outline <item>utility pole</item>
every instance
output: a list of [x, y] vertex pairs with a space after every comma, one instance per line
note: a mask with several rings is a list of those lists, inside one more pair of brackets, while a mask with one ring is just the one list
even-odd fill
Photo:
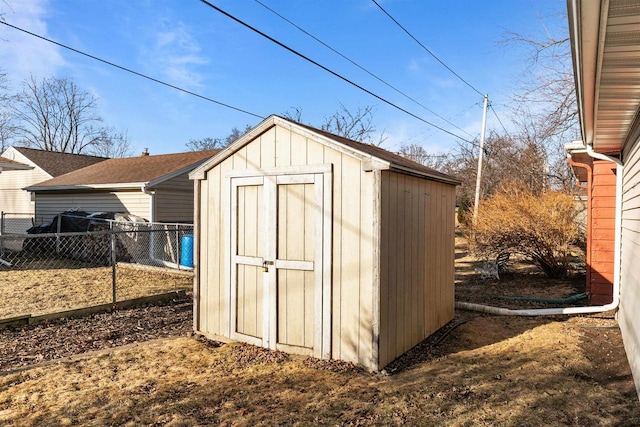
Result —
[[477, 220], [478, 210], [480, 195], [480, 191], [481, 177], [483, 156], [484, 152], [484, 148], [486, 125], [486, 120], [488, 104], [488, 94], [484, 94], [484, 101], [483, 112], [482, 125], [481, 136], [479, 150], [478, 167], [476, 185], [475, 195], [474, 212], [473, 218], [474, 226]]

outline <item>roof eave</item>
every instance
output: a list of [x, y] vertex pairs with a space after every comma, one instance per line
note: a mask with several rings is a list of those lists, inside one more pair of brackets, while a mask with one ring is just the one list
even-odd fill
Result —
[[416, 176], [429, 179], [430, 180], [457, 186], [462, 184], [462, 182], [456, 179], [451, 178], [438, 175], [434, 174], [430, 174], [422, 171], [394, 164], [392, 164], [390, 169], [397, 172], [409, 175]]
[[340, 142], [333, 139], [275, 115], [271, 115], [255, 127], [219, 153], [205, 162], [189, 174], [190, 180], [204, 180], [207, 171], [217, 164], [221, 162], [232, 155], [256, 136], [262, 134], [270, 128], [276, 125], [286, 128], [304, 136], [308, 136], [342, 152], [353, 157], [366, 162], [365, 169], [369, 167], [382, 170], [390, 169], [398, 172], [431, 179], [437, 181], [454, 185], [461, 185], [460, 181], [414, 169], [399, 165], [349, 146], [345, 145]]
[[0, 160], [0, 172], [4, 171], [19, 170], [29, 170], [34, 169], [34, 167], [29, 165], [22, 164], [16, 163], [4, 163]]
[[149, 182], [135, 182], [137, 183], [99, 184], [75, 185], [66, 185], [44, 186], [35, 185], [33, 186], [25, 187], [22, 189], [31, 192], [54, 191], [71, 191], [94, 190], [110, 190], [139, 189], [144, 186], [148, 186]]
[[601, 17], [600, 2], [593, 1], [567, 0], [568, 19], [572, 53], [575, 84], [582, 136], [585, 143], [593, 145], [593, 140], [595, 124], [595, 112], [597, 88], [597, 70], [601, 56], [599, 52], [601, 33], [600, 21]]
[[186, 173], [190, 172], [199, 167], [202, 163], [206, 162], [209, 158], [205, 158], [200, 160], [199, 160], [188, 165], [180, 169], [152, 180], [145, 184], [146, 187], [151, 188], [171, 179]]

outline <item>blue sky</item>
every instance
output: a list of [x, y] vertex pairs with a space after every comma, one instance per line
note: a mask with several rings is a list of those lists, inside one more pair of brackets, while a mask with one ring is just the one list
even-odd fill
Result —
[[[458, 140], [368, 95], [245, 28], [197, 0], [1, 0], [0, 9], [6, 22], [152, 77], [264, 117], [300, 108], [303, 122], [319, 126], [325, 117], [332, 115], [342, 104], [353, 112], [359, 107], [374, 106], [375, 127], [388, 138], [382, 146], [396, 152], [402, 144], [419, 144], [432, 153], [454, 150]], [[127, 133], [136, 152], [146, 147], [153, 154], [184, 151], [190, 139], [226, 136], [232, 128], [258, 124], [259, 119], [154, 83], [84, 57], [5, 26], [0, 26], [0, 65], [16, 88], [28, 75], [68, 77], [99, 99], [99, 113], [107, 124]], [[517, 91], [522, 73], [529, 67], [526, 49], [519, 45], [502, 43], [511, 31], [538, 38], [548, 31], [562, 38], [565, 2], [561, 0], [380, 0], [381, 5], [431, 51], [482, 93], [486, 92], [503, 123], [510, 129], [511, 96]], [[371, 0], [260, 0], [269, 7], [471, 135], [478, 136], [481, 125], [483, 98], [443, 67], [390, 20]], [[469, 137], [314, 41], [253, 0], [209, 0], [217, 6], [312, 59], [420, 117], [464, 137]], [[501, 128], [492, 113], [488, 115], [488, 128]]]

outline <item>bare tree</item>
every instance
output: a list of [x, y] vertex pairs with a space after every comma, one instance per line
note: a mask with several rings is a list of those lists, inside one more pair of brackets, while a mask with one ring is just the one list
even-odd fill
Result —
[[[516, 183], [534, 194], [540, 194], [550, 187], [546, 166], [546, 151], [533, 139], [529, 139], [523, 135], [515, 135], [507, 136], [492, 132], [486, 137], [484, 152], [485, 160], [483, 164], [482, 179], [480, 189], [480, 195], [482, 199], [488, 198], [508, 184]], [[463, 184], [457, 188], [457, 203], [464, 209], [470, 207], [474, 199], [478, 162], [478, 144], [461, 143], [456, 150], [437, 165], [436, 169], [457, 177]]]
[[[375, 142], [372, 140], [377, 130], [374, 125], [373, 106], [358, 107], [355, 111], [351, 111], [340, 102], [339, 108], [333, 115], [324, 118], [324, 122], [319, 125], [309, 124], [320, 129], [355, 141], [367, 143], [372, 143], [376, 145], [381, 145], [387, 138], [382, 131]], [[293, 107], [282, 115], [295, 122], [302, 123], [302, 110], [298, 107]]]
[[15, 132], [15, 127], [14, 125], [11, 107], [12, 98], [9, 96], [8, 91], [7, 77], [6, 73], [0, 71], [0, 153], [4, 152], [10, 145], [10, 142]]
[[565, 159], [564, 143], [580, 137], [580, 130], [571, 56], [570, 42], [566, 25], [566, 15], [559, 20], [564, 24], [554, 32], [542, 21], [543, 34], [534, 36], [517, 33], [509, 33], [505, 43], [524, 47], [528, 60], [521, 79], [521, 90], [513, 98], [515, 107], [513, 115], [521, 133], [533, 141], [545, 152], [549, 182], [552, 187], [572, 192], [576, 190], [570, 169]]
[[439, 153], [430, 154], [423, 146], [416, 144], [402, 145], [398, 153], [398, 154], [411, 160], [437, 170], [443, 171], [448, 168], [452, 160], [453, 160], [451, 154]]
[[[332, 116], [326, 117], [324, 122], [321, 126], [321, 129], [346, 138], [356, 141], [373, 143], [371, 139], [377, 130], [373, 123], [373, 106], [358, 107], [353, 113], [341, 103], [339, 109]], [[384, 133], [383, 131], [375, 145], [381, 145], [385, 140]]]
[[214, 149], [223, 149], [250, 130], [252, 128], [247, 124], [244, 129], [241, 130], [235, 127], [231, 130], [230, 134], [223, 138], [217, 138], [207, 137], [199, 139], [192, 139], [185, 144], [189, 151], [198, 151]]
[[289, 110], [282, 114], [283, 117], [298, 123], [302, 123], [302, 109], [299, 107], [291, 107], [290, 110]]
[[69, 78], [45, 78], [39, 81], [33, 76], [24, 82], [22, 91], [16, 97], [15, 104], [12, 109], [16, 120], [16, 141], [20, 144], [48, 151], [82, 154], [110, 151], [114, 143], [123, 147], [128, 145], [128, 140], [121, 135], [114, 134], [112, 129], [102, 125], [102, 119], [97, 114], [97, 99], [81, 89]]
[[101, 157], [118, 158], [130, 157], [133, 156], [133, 151], [127, 133], [119, 133], [111, 128], [105, 128], [101, 131], [102, 135], [98, 144], [92, 146], [90, 150], [86, 153], [92, 155]]

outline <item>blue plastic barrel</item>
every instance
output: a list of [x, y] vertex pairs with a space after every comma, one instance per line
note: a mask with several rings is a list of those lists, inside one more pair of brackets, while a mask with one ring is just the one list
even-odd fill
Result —
[[193, 268], [193, 253], [194, 247], [193, 238], [193, 234], [186, 234], [182, 236], [181, 243], [181, 250], [180, 265], [184, 267]]

